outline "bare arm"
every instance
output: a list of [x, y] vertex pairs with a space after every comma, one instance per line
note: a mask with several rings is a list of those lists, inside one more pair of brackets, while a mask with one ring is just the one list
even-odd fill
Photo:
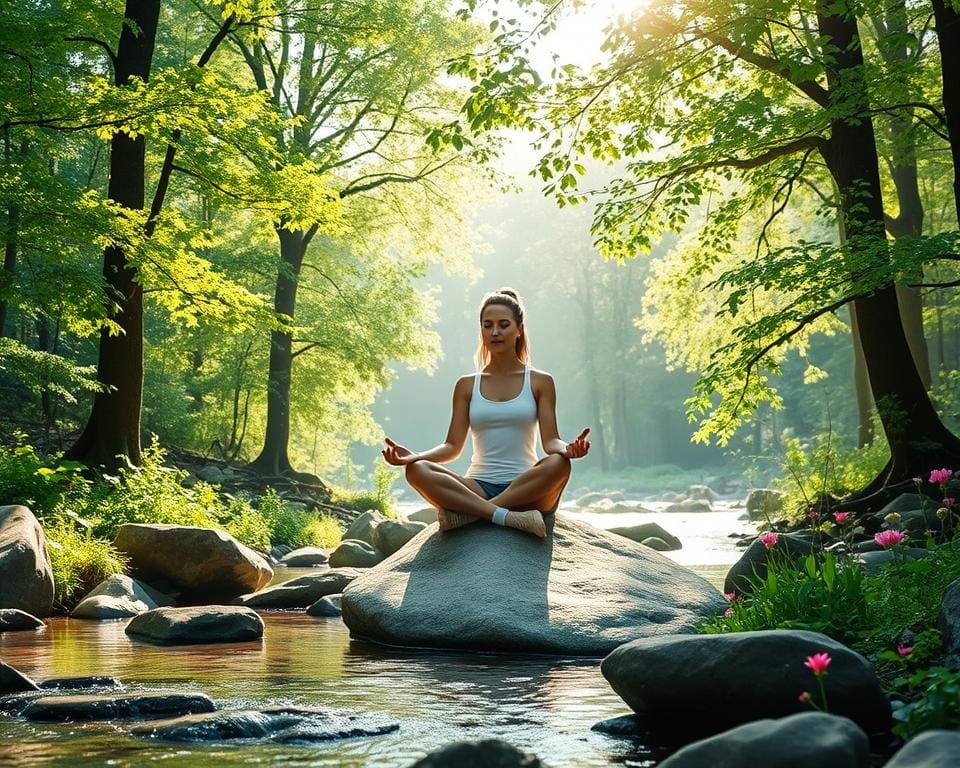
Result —
[[426, 451], [415, 453], [386, 437], [387, 448], [382, 452], [386, 461], [391, 464], [400, 466], [423, 460], [444, 463], [453, 461], [461, 455], [469, 428], [469, 404], [472, 391], [473, 377], [468, 375], [460, 378], [455, 386], [453, 397], [451, 419], [446, 438], [442, 443]]
[[559, 435], [556, 417], [556, 390], [554, 380], [549, 374], [541, 372], [531, 373], [534, 378], [534, 393], [537, 400], [539, 425], [542, 449], [546, 455], [559, 454], [571, 459], [584, 457], [589, 450], [590, 444], [585, 438], [589, 432], [589, 428], [584, 429], [578, 437], [571, 443], [567, 443]]

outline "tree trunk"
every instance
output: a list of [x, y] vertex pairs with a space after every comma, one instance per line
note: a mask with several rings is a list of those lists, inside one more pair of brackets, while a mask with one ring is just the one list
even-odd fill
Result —
[[[290, 432], [290, 397], [293, 354], [293, 334], [283, 329], [272, 331], [268, 369], [267, 414], [264, 444], [260, 453], [250, 466], [258, 472], [269, 475], [289, 474], [293, 472], [288, 455]], [[295, 316], [296, 300], [299, 277], [308, 242], [303, 232], [278, 228], [281, 261], [275, 290], [274, 311], [277, 316], [292, 324]]]
[[[890, 284], [854, 301], [859, 333], [874, 399], [891, 453], [889, 468], [862, 492], [869, 493], [879, 487], [920, 475], [930, 468], [960, 458], [960, 440], [946, 429], [938, 417], [914, 364], [901, 321], [895, 287]], [[856, 244], [860, 239], [872, 244], [885, 239], [879, 170], [872, 120], [867, 112], [866, 87], [862, 82], [863, 58], [857, 34], [856, 18], [851, 15], [835, 15], [837, 6], [825, 0], [818, 2], [819, 32], [835, 50], [833, 64], [827, 67], [827, 79], [831, 94], [863, 94], [864, 103], [857, 109], [845, 110], [831, 121], [831, 137], [826, 161], [841, 193], [841, 212], [848, 243]]]
[[[17, 235], [19, 224], [19, 209], [12, 201], [7, 203], [6, 224], [4, 235], [4, 251], [3, 274], [0, 278], [0, 337], [4, 337], [8, 310], [7, 298], [12, 290], [16, 266], [17, 244]], [[9, 128], [4, 128], [4, 156], [8, 163], [11, 157], [11, 144]]]
[[859, 327], [855, 306], [850, 303], [849, 308], [851, 320], [851, 332], [854, 356], [854, 380], [858, 419], [858, 439], [857, 443], [860, 448], [872, 444], [874, 438], [872, 418], [872, 399], [869, 379], [861, 341], [860, 342]]
[[[114, 468], [125, 459], [136, 465], [140, 462], [140, 424], [143, 378], [143, 290], [136, 280], [136, 271], [128, 264], [125, 251], [119, 246], [110, 246], [104, 250], [103, 276], [112, 300], [120, 308], [110, 318], [119, 325], [121, 332], [112, 336], [106, 329], [101, 331], [98, 362], [98, 380], [107, 386], [107, 391], [97, 392], [89, 419], [81, 435], [66, 454], [67, 458]], [[160, 0], [127, 0], [125, 14], [134, 24], [123, 24], [114, 65], [116, 86], [125, 86], [134, 76], [145, 81], [149, 78], [157, 30]], [[112, 137], [108, 197], [126, 208], [140, 210], [144, 208], [146, 139], [141, 135], [134, 139], [122, 131]]]
[[954, 171], [953, 183], [957, 221], [960, 222], [960, 16], [951, 6], [949, 0], [932, 0], [936, 31], [939, 46], [942, 74], [942, 95], [947, 129], [949, 137]]

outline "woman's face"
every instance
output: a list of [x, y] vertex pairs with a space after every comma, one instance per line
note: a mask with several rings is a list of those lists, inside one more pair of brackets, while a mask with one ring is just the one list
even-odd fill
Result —
[[518, 326], [515, 320], [511, 309], [503, 305], [492, 304], [485, 307], [481, 315], [481, 335], [483, 346], [493, 354], [516, 350], [516, 339], [522, 334], [522, 326]]

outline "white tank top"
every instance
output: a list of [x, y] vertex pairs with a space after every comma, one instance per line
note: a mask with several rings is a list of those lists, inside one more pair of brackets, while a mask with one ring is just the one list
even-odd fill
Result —
[[536, 435], [538, 420], [537, 405], [532, 390], [529, 366], [525, 367], [523, 384], [520, 393], [513, 399], [501, 402], [487, 400], [480, 392], [481, 373], [476, 374], [469, 409], [469, 420], [472, 433], [473, 456], [465, 477], [500, 483], [509, 483], [537, 462]]

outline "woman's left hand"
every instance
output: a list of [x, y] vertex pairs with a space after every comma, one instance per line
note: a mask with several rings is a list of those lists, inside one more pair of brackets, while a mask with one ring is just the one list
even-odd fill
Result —
[[585, 428], [573, 442], [568, 443], [566, 449], [562, 455], [569, 459], [575, 459], [585, 457], [589, 451], [591, 443], [586, 438], [590, 431], [590, 428]]

